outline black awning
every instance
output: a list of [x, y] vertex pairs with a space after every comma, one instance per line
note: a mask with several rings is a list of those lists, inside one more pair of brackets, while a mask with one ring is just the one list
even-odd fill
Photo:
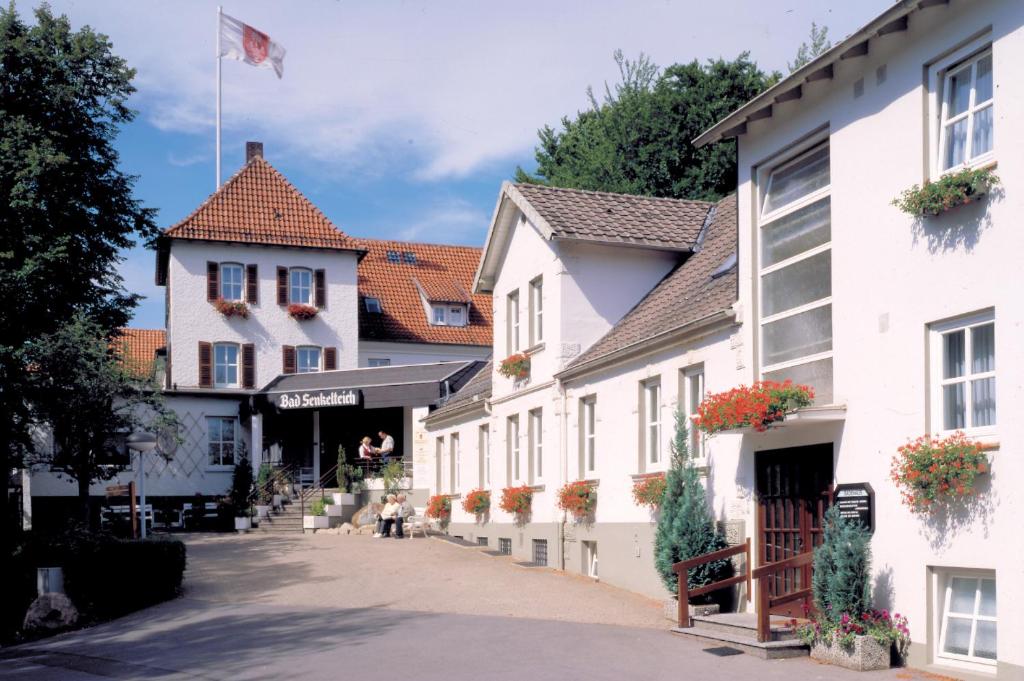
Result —
[[258, 393], [259, 397], [281, 410], [328, 408], [338, 406], [361, 406], [365, 408], [395, 407], [400, 406], [419, 407], [436, 405], [450, 393], [457, 390], [476, 373], [484, 363], [476, 360], [425, 364], [378, 367], [284, 375], [278, 376]]

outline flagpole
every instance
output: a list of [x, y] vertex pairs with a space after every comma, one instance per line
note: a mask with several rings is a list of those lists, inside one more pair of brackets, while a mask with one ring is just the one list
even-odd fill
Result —
[[221, 74], [222, 61], [221, 54], [221, 40], [222, 6], [218, 6], [217, 11], [216, 63], [216, 131], [215, 135], [216, 139], [216, 149], [215, 153], [216, 163], [216, 182], [215, 187], [219, 189], [221, 182], [221, 86], [222, 79]]

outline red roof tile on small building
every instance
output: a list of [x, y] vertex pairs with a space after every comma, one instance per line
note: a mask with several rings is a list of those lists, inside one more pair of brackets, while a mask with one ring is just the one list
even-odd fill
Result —
[[141, 378], [149, 378], [153, 376], [157, 351], [166, 347], [166, 332], [161, 329], [142, 329], [125, 327], [120, 330], [120, 336], [113, 341], [114, 350], [120, 357], [125, 367], [134, 375]]

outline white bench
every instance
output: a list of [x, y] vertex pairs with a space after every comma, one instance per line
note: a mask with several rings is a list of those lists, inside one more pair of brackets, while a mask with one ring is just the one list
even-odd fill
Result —
[[[131, 523], [131, 505], [113, 505], [104, 508], [101, 514], [101, 527], [106, 527], [110, 525], [115, 518], [122, 519], [127, 523]], [[153, 509], [152, 504], [146, 504], [144, 509], [137, 509], [140, 520], [144, 517], [147, 529], [153, 528]]]
[[425, 507], [415, 507], [413, 515], [406, 518], [403, 524], [403, 532], [411, 539], [414, 533], [418, 528], [426, 538], [429, 522], [425, 516]]

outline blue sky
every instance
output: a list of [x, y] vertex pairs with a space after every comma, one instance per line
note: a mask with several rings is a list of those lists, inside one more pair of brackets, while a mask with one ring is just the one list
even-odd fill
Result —
[[[264, 141], [266, 156], [340, 228], [351, 235], [481, 245], [500, 185], [519, 164], [532, 169], [537, 128], [587, 107], [586, 87], [617, 79], [612, 53], [620, 47], [629, 58], [645, 51], [659, 65], [750, 52], [763, 68], [784, 70], [814, 21], [828, 26], [833, 41], [855, 30], [892, 3], [888, 0], [721, 0], [711, 3], [701, 0], [520, 0], [513, 4], [476, 0], [305, 0], [301, 2], [223, 0], [224, 12], [264, 31], [287, 49], [284, 78], [279, 81], [272, 72], [229, 61], [223, 63], [223, 165], [226, 178], [242, 165], [245, 139]], [[75, 27], [87, 24], [111, 37], [115, 50], [137, 69], [136, 121], [124, 129], [117, 142], [125, 171], [138, 175], [137, 196], [158, 210], [161, 227], [173, 225], [203, 201], [214, 188], [214, 114], [216, 3], [196, 0], [50, 0], [54, 11], [68, 14]], [[121, 271], [129, 288], [145, 296], [131, 324], [149, 328], [163, 327], [163, 290], [153, 284], [153, 253], [137, 248], [127, 252]]]

